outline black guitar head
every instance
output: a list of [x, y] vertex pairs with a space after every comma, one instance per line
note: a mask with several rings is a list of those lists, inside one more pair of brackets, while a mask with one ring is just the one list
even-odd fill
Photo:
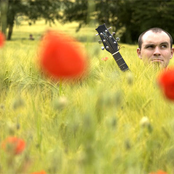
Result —
[[129, 69], [126, 63], [119, 52], [119, 47], [117, 41], [118, 41], [117, 39], [115, 40], [113, 36], [110, 33], [106, 27], [104, 23], [103, 25], [101, 25], [97, 28], [96, 29], [98, 33], [98, 34], [100, 37], [106, 50], [112, 54], [117, 64], [122, 71], [126, 71], [129, 70]]
[[98, 34], [100, 37], [106, 50], [112, 54], [113, 54], [118, 51], [119, 51], [119, 47], [117, 41], [119, 41], [114, 39], [114, 38], [110, 33], [107, 28], [105, 24], [101, 25], [97, 28], [96, 29], [98, 33]]

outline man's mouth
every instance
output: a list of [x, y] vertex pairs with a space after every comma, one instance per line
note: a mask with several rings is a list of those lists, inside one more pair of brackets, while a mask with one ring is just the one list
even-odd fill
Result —
[[163, 60], [161, 59], [152, 59], [151, 62], [163, 62]]

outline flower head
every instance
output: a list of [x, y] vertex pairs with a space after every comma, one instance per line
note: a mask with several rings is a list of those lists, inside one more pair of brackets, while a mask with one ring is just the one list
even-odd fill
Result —
[[39, 59], [41, 67], [46, 75], [50, 76], [56, 79], [74, 79], [78, 78], [82, 76], [86, 70], [87, 66], [87, 62], [86, 55], [83, 48], [82, 47], [79, 43], [69, 36], [59, 31], [48, 31], [43, 37], [42, 41], [41, 42], [41, 51], [39, 57], [41, 59]]
[[59, 97], [59, 98], [54, 100], [53, 103], [54, 110], [55, 109], [60, 109], [60, 110], [66, 107], [68, 103], [68, 99], [66, 97], [63, 96]]
[[143, 128], [147, 128], [147, 129], [149, 132], [150, 134], [153, 130], [153, 128], [150, 122], [148, 117], [146, 116], [142, 117], [142, 119], [140, 121], [140, 126]]
[[149, 120], [147, 116], [146, 116], [142, 117], [142, 119], [140, 121], [140, 125], [143, 127], [148, 126], [150, 124]]
[[108, 57], [105, 57], [101, 59], [104, 61], [107, 61], [108, 59]]
[[1, 31], [0, 33], [0, 47], [2, 47], [3, 46], [5, 41], [5, 37], [3, 33]]
[[133, 84], [134, 77], [133, 76], [132, 72], [129, 72], [125, 75], [127, 75], [126, 78], [127, 76], [127, 81], [129, 85]]
[[15, 137], [9, 137], [3, 141], [2, 144], [2, 148], [7, 152], [11, 153], [15, 155], [22, 153], [25, 148], [25, 141], [19, 138]]
[[172, 69], [170, 69], [162, 71], [163, 72], [159, 75], [158, 80], [159, 85], [161, 88], [165, 96], [170, 100], [174, 100], [174, 68]]

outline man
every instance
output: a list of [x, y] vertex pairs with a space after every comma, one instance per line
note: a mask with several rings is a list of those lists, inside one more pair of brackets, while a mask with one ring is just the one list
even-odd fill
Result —
[[174, 50], [174, 48], [172, 48], [173, 40], [170, 34], [164, 30], [160, 28], [152, 28], [144, 32], [139, 36], [138, 41], [139, 48], [137, 50], [138, 57], [144, 61], [146, 63], [153, 63], [159, 65], [160, 68], [166, 68], [168, 65], [170, 60], [173, 56]]

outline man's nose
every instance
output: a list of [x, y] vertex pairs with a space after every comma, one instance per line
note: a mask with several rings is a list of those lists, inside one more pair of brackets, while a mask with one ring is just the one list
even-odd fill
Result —
[[160, 48], [159, 47], [155, 47], [154, 52], [153, 54], [155, 55], [153, 56], [157, 56], [161, 55]]

